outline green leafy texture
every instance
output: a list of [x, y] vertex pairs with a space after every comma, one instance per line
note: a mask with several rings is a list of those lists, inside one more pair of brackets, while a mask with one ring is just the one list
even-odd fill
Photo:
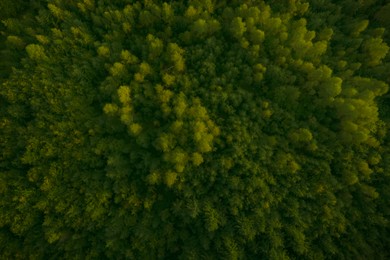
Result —
[[[371, 14], [353, 18], [345, 10], [357, 12], [376, 3], [362, 0], [356, 8], [351, 0], [339, 5], [329, 1], [219, 1], [205, 0], [160, 2], [151, 0], [142, 2], [81, 0], [69, 1], [52, 0], [18, 20], [7, 8], [2, 30], [2, 49], [17, 57], [2, 78], [0, 93], [0, 132], [2, 139], [0, 146], [0, 252], [2, 258], [33, 259], [57, 258], [204, 259], [352, 259], [357, 258], [386, 259], [389, 246], [390, 185], [389, 118], [384, 115], [389, 82], [384, 73], [388, 67], [388, 47], [381, 30], [371, 24]], [[378, 20], [385, 25], [386, 20], [381, 13], [386, 7], [376, 7]]]

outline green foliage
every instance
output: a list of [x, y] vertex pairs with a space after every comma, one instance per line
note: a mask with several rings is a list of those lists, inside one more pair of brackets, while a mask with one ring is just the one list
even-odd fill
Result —
[[[154, 0], [140, 1], [49, 0], [43, 4], [33, 0], [34, 8], [10, 6], [1, 10], [1, 52], [7, 54], [1, 64], [0, 113], [0, 258], [8, 259], [93, 259], [97, 258], [164, 259], [361, 259], [384, 259], [389, 257], [390, 181], [390, 130], [388, 86], [389, 49], [384, 30], [376, 27], [376, 22], [388, 27], [384, 12], [389, 8], [374, 1], [346, 1], [340, 4], [335, 1], [221, 1], [205, 0], [160, 2]], [[365, 16], [362, 10], [369, 7], [376, 11]], [[349, 10], [361, 15], [350, 16]]]

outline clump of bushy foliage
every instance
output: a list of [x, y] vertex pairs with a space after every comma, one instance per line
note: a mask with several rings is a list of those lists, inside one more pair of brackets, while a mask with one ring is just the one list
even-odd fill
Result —
[[389, 159], [386, 135], [387, 124], [379, 116], [377, 100], [389, 90], [384, 73], [389, 67], [385, 59], [389, 49], [382, 37], [385, 30], [371, 26], [369, 20], [347, 16], [339, 5], [321, 1], [219, 1], [205, 0], [161, 2], [157, 1], [51, 0], [36, 9], [36, 13], [17, 17], [9, 15], [3, 22], [4, 48], [21, 60], [2, 79], [0, 94], [1, 133], [0, 190], [0, 253], [4, 258], [89, 258], [174, 259], [263, 259], [386, 258], [389, 244]]

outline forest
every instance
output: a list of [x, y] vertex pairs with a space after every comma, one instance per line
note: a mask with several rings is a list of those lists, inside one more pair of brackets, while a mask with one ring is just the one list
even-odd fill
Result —
[[283, 259], [390, 259], [390, 3], [385, 0], [165, 0], [65, 0], [0, 0], [0, 259]]

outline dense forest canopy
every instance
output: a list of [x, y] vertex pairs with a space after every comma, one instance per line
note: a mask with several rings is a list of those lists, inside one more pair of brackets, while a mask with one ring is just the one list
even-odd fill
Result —
[[141, 1], [119, 0], [37, 0], [23, 1], [1, 0], [0, 6], [0, 258], [5, 259], [365, 259], [385, 259], [390, 257], [390, 136], [390, 53], [390, 4], [380, 0], [341, 1], [305, 0], [237, 0]]

